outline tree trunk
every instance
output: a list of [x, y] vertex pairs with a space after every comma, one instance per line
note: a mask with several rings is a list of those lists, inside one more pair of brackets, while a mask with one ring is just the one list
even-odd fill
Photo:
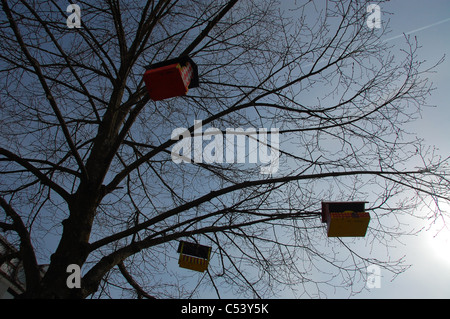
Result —
[[25, 293], [24, 297], [29, 298], [48, 298], [52, 299], [65, 298], [84, 298], [94, 291], [83, 290], [83, 283], [80, 288], [68, 288], [66, 281], [71, 272], [67, 272], [67, 267], [72, 264], [78, 265], [81, 269], [88, 256], [88, 248], [90, 235], [92, 226], [99, 200], [99, 189], [95, 190], [90, 187], [80, 187], [79, 191], [75, 194], [69, 204], [69, 209], [70, 213], [69, 217], [62, 222], [63, 226], [63, 233], [59, 244], [55, 252], [51, 257], [51, 263], [42, 281], [39, 291], [33, 291]]

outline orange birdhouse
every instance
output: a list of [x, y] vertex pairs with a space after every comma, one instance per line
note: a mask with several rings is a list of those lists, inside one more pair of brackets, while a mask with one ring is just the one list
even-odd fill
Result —
[[370, 219], [369, 213], [365, 211], [365, 202], [322, 202], [322, 222], [327, 224], [327, 233], [328, 237], [364, 237], [366, 233]]
[[199, 86], [197, 65], [193, 62], [191, 58], [185, 56], [178, 58], [169, 60], [147, 66], [144, 75], [144, 81], [151, 99], [157, 101], [173, 97], [186, 95], [189, 88], [193, 88]]
[[177, 252], [180, 254], [178, 263], [180, 267], [196, 271], [203, 272], [208, 268], [210, 257], [211, 247], [201, 245], [184, 241], [180, 241], [179, 246]]

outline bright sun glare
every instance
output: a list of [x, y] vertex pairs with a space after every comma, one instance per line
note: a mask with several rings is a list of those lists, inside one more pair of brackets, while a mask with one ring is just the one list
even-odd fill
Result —
[[[427, 238], [429, 246], [439, 259], [443, 260], [450, 265], [450, 219], [448, 216], [445, 220], [445, 225], [443, 228], [444, 223], [441, 218], [440, 223], [427, 231]], [[450, 212], [450, 206], [447, 205], [444, 210], [448, 213]]]

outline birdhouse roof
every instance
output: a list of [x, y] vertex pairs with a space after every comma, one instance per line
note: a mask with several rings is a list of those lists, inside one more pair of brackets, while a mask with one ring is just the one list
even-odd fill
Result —
[[199, 86], [198, 68], [194, 61], [188, 56], [183, 56], [167, 60], [149, 65], [145, 67], [147, 71], [148, 70], [151, 70], [159, 68], [173, 64], [178, 64], [178, 63], [183, 66], [185, 66], [188, 62], [191, 66], [193, 71], [193, 77], [190, 82], [188, 88], [194, 88]]
[[327, 215], [332, 212], [337, 213], [347, 211], [363, 212], [365, 209], [365, 204], [369, 202], [365, 201], [330, 201], [328, 202], [322, 202], [322, 222], [327, 222]]

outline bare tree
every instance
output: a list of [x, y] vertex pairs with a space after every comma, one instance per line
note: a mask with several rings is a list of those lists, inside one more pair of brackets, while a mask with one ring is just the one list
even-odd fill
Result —
[[[327, 239], [320, 218], [320, 203], [324, 200], [370, 200], [371, 223], [365, 240], [374, 245], [388, 246], [406, 230], [398, 219], [401, 214], [414, 214], [416, 206], [430, 200], [437, 202], [449, 200], [448, 159], [442, 159], [405, 130], [405, 124], [415, 119], [432, 89], [423, 66], [417, 59], [417, 40], [405, 37], [405, 49], [394, 53], [381, 38], [387, 28], [370, 30], [367, 26], [366, 1], [305, 1], [288, 10], [275, 0], [185, 0], [77, 2], [81, 8], [81, 28], [67, 28], [67, 10], [54, 1], [2, 1], [0, 55], [1, 66], [0, 165], [1, 227], [18, 246], [26, 274], [26, 298], [78, 298], [107, 296], [113, 287], [122, 287], [124, 295], [149, 298], [186, 297], [193, 293], [183, 286], [181, 275], [171, 269], [178, 240], [187, 238], [213, 246], [213, 258], [201, 284], [210, 286], [219, 296], [230, 289], [242, 296], [272, 296], [280, 289], [291, 287], [309, 295], [320, 294], [326, 285], [349, 287], [355, 293], [368, 265], [377, 264], [397, 274], [406, 269], [400, 260], [380, 260], [355, 250], [351, 243], [340, 239]], [[202, 120], [203, 128], [214, 127], [225, 134], [227, 128], [278, 128], [281, 136], [279, 170], [270, 174], [261, 174], [260, 165], [212, 162], [174, 163], [170, 153], [177, 140], [170, 137], [173, 130], [183, 126], [194, 132], [194, 120]], [[189, 91], [186, 96], [154, 102], [149, 97], [142, 77], [147, 65], [187, 54], [199, 65], [200, 87]], [[81, 288], [68, 289], [66, 282], [70, 263], [83, 267]], [[44, 243], [50, 235], [58, 238], [57, 248], [49, 252]], [[43, 279], [39, 274], [39, 260], [48, 260], [49, 267]], [[319, 278], [311, 273], [315, 269], [325, 276]], [[435, 210], [432, 216], [438, 219], [443, 212]]]

